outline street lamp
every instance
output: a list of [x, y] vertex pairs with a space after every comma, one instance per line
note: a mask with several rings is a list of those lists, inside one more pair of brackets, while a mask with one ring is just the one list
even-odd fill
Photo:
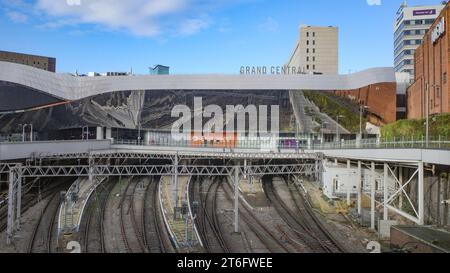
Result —
[[360, 136], [362, 140], [363, 137], [363, 135], [362, 120], [364, 110], [366, 110], [370, 108], [369, 106], [360, 105]]
[[[430, 113], [429, 92], [430, 92], [428, 82], [426, 85], [426, 146], [428, 149], [429, 145], [429, 119]], [[436, 88], [440, 88], [440, 85], [433, 84], [431, 87]]]
[[30, 142], [33, 142], [33, 125], [31, 124], [21, 124], [18, 126], [22, 126], [22, 142], [25, 142], [26, 138], [25, 132], [27, 127], [30, 127]]
[[330, 124], [327, 122], [322, 122], [321, 127], [322, 141], [322, 143], [326, 142], [324, 140], [324, 128], [325, 128], [327, 127], [325, 126]]
[[85, 126], [83, 127], [82, 128], [82, 140], [85, 140], [85, 136], [86, 136], [86, 140], [89, 140], [89, 126]]
[[346, 117], [342, 115], [338, 115], [336, 119], [336, 132], [337, 142], [340, 142], [339, 125], [339, 118], [343, 118]]

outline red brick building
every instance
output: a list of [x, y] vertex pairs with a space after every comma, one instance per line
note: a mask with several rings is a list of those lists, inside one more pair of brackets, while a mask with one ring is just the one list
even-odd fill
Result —
[[379, 125], [385, 125], [396, 121], [397, 107], [397, 100], [396, 83], [380, 83], [353, 90], [338, 90], [334, 91], [334, 94], [348, 98], [361, 105], [368, 106], [369, 121], [374, 124]]
[[449, 4], [447, 4], [431, 27], [425, 35], [421, 46], [416, 49], [415, 56], [415, 82], [407, 89], [407, 105], [408, 111], [407, 115], [409, 119], [416, 119], [425, 117], [427, 112], [427, 104], [428, 106], [430, 115], [450, 112], [450, 92], [448, 82], [448, 73], [450, 69], [449, 48], [449, 39], [450, 41], [449, 29], [450, 17]]

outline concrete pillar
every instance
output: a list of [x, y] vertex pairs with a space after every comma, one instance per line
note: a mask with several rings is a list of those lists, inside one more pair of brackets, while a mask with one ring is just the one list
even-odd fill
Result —
[[385, 220], [389, 220], [388, 213], [387, 200], [388, 202], [388, 164], [386, 163], [384, 163], [384, 169], [383, 188], [383, 219]]
[[150, 145], [151, 141], [151, 133], [149, 131], [145, 131], [143, 140], [145, 145]]
[[237, 165], [235, 166], [234, 175], [234, 231], [235, 233], [239, 233], [239, 165]]
[[16, 222], [17, 227], [16, 225], [17, 230], [20, 230], [21, 220], [21, 216], [22, 198], [22, 179], [21, 177], [17, 177], [17, 189], [16, 212], [17, 217]]
[[106, 132], [105, 139], [112, 139], [112, 129], [110, 128], [106, 128]]
[[[347, 181], [346, 191], [347, 189], [347, 206], [350, 206], [351, 204], [351, 197], [352, 181], [353, 180], [349, 179]], [[349, 160], [347, 160], [347, 171], [350, 176], [351, 173], [351, 161]]]
[[179, 185], [178, 176], [178, 156], [177, 154], [174, 158], [174, 173], [173, 178], [174, 196], [174, 208], [177, 208], [179, 203], [178, 202], [178, 194], [179, 196], [178, 189], [178, 183]]
[[442, 212], [442, 224], [444, 225], [448, 225], [450, 224], [448, 220], [449, 220], [449, 203], [447, 203], [450, 198], [450, 194], [449, 193], [450, 187], [449, 183], [450, 183], [448, 175], [449, 175], [447, 172], [447, 176], [444, 180], [443, 178], [443, 185], [442, 189], [443, 193], [443, 203], [444, 201]]
[[[404, 178], [403, 180], [404, 175], [404, 171], [403, 167], [399, 167], [399, 181], [400, 183], [399, 188], [401, 188], [402, 187], [404, 183]], [[402, 209], [403, 207], [403, 192], [401, 192], [399, 196], [399, 208]]]
[[7, 227], [7, 245], [10, 245], [12, 241], [14, 228], [15, 221], [14, 220], [15, 216], [14, 214], [14, 210], [15, 182], [14, 184], [16, 175], [14, 172], [10, 171], [9, 178], [8, 202], [8, 206]]
[[362, 174], [362, 165], [361, 161], [358, 161], [357, 181], [357, 209], [358, 215], [361, 215], [362, 211], [362, 178], [361, 180]]
[[104, 138], [103, 131], [103, 127], [97, 127], [96, 130], [96, 139], [99, 140], [103, 140]]
[[424, 201], [424, 174], [425, 176], [424, 169], [424, 164], [422, 161], [418, 163], [419, 172], [418, 173], [419, 178], [418, 181], [418, 203], [419, 225], [424, 225], [425, 223], [424, 210], [425, 212]]
[[375, 162], [372, 162], [371, 167], [371, 176], [370, 180], [371, 186], [371, 229], [374, 230], [375, 230], [375, 204], [376, 206], [375, 200], [376, 196], [375, 177], [375, 173], [376, 175], [375, 168]]

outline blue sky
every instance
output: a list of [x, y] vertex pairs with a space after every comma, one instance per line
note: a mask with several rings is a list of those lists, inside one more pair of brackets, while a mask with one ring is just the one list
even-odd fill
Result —
[[[395, 14], [402, 0], [381, 0], [381, 5], [369, 5], [367, 0], [211, 0], [0, 0], [0, 49], [57, 57], [57, 72], [122, 71], [127, 71], [132, 67], [135, 73], [143, 74], [148, 72], [147, 67], [156, 64], [171, 65], [171, 73], [178, 74], [216, 73], [237, 74], [241, 66], [270, 66], [283, 65], [288, 59], [298, 38], [299, 24], [340, 26], [340, 74], [372, 67], [393, 65], [393, 39], [392, 31]], [[408, 5], [419, 5], [438, 4], [437, 0], [408, 1]]]

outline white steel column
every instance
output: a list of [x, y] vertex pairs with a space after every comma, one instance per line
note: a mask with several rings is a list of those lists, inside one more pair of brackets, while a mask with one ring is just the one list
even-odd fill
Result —
[[[349, 179], [347, 181], [347, 188], [346, 186], [347, 194], [347, 206], [350, 206], [351, 204], [351, 181], [353, 180]], [[350, 176], [351, 166], [351, 161], [349, 160], [347, 160], [347, 171]]]
[[362, 209], [362, 196], [361, 198], [362, 192], [362, 178], [361, 180], [362, 174], [362, 165], [361, 161], [358, 161], [357, 181], [357, 209], [358, 215], [361, 215]]
[[17, 198], [17, 202], [16, 207], [17, 205], [16, 212], [16, 229], [19, 230], [20, 230], [21, 221], [21, 217], [22, 191], [22, 179], [19, 175], [17, 178], [17, 194], [16, 192]]
[[14, 215], [14, 206], [15, 186], [15, 173], [11, 170], [10, 169], [9, 177], [9, 181], [8, 202], [8, 206], [7, 227], [7, 245], [10, 245], [13, 235], [15, 221], [14, 220], [15, 216]]
[[419, 171], [418, 174], [418, 211], [419, 225], [423, 225], [425, 224], [424, 211], [424, 165], [422, 161], [421, 160], [418, 164]]
[[[404, 170], [403, 167], [399, 167], [399, 185], [400, 189], [402, 187], [404, 182], [403, 179], [403, 174]], [[402, 209], [403, 207], [403, 193], [400, 193], [399, 198], [399, 208]]]
[[234, 220], [234, 231], [235, 233], [239, 233], [239, 165], [237, 165], [235, 166], [234, 175]]
[[179, 183], [178, 178], [178, 155], [175, 155], [174, 160], [174, 170], [173, 181], [174, 191], [175, 189], [174, 195], [174, 199], [175, 209], [179, 208], [178, 207], [179, 202], [178, 201], [178, 194], [179, 196], [178, 189], [178, 181]]
[[388, 204], [387, 202], [389, 197], [388, 194], [388, 164], [386, 163], [384, 163], [384, 169], [383, 188], [383, 218], [384, 220], [388, 220]]
[[375, 200], [376, 196], [375, 179], [375, 162], [372, 162], [371, 167], [371, 176], [370, 180], [371, 186], [371, 229], [374, 230], [375, 230]]

